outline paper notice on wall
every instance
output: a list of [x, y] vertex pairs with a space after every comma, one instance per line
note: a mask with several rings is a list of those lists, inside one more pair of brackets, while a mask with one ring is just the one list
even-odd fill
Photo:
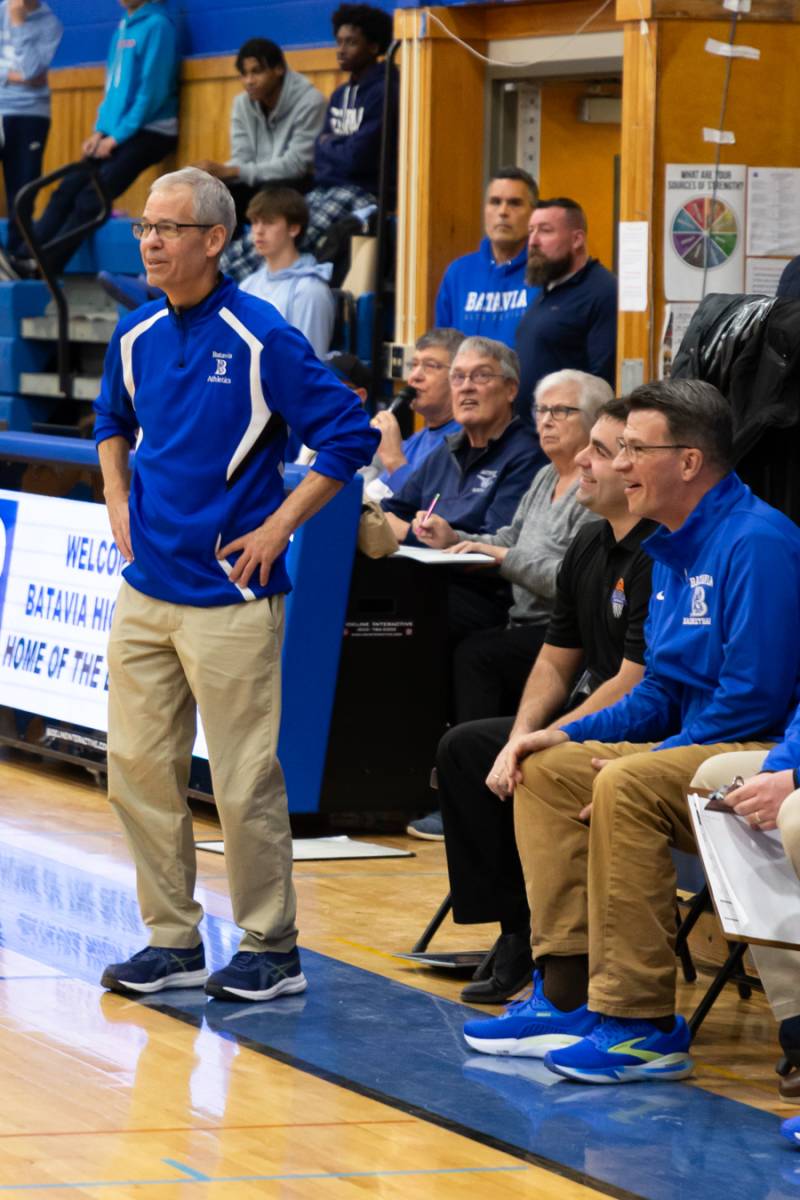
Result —
[[742, 165], [723, 165], [716, 171], [712, 164], [668, 164], [666, 168], [665, 193], [665, 239], [664, 248], [665, 298], [669, 301], [697, 301], [710, 292], [741, 293], [744, 279], [745, 204], [746, 167]]
[[691, 320], [698, 307], [695, 303], [678, 303], [665, 305], [664, 321], [659, 349], [658, 378], [663, 380], [670, 377], [672, 364]]
[[619, 312], [645, 312], [648, 306], [648, 255], [649, 223], [640, 221], [621, 221], [619, 225]]
[[747, 254], [753, 256], [777, 256], [792, 257], [800, 253], [800, 169], [757, 167], [748, 170]]
[[745, 285], [745, 291], [749, 294], [756, 294], [772, 297], [776, 295], [779, 280], [788, 260], [779, 258], [747, 258], [746, 262]]

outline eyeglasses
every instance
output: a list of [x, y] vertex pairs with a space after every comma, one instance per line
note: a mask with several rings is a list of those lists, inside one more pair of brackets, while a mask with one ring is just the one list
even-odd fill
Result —
[[425, 374], [431, 374], [448, 368], [448, 364], [428, 359], [422, 360], [412, 359], [410, 366], [410, 373], [421, 371]]
[[459, 388], [465, 385], [469, 381], [480, 387], [488, 385], [491, 380], [495, 378], [503, 378], [502, 372], [494, 372], [487, 368], [479, 367], [470, 372], [466, 372], [459, 370], [451, 371], [450, 376], [450, 382], [453, 387]]
[[632, 462], [638, 462], [646, 453], [664, 450], [686, 449], [693, 448], [685, 444], [647, 444], [631, 443], [619, 436], [616, 440], [619, 453], [624, 455]]
[[155, 231], [157, 236], [165, 240], [173, 240], [181, 236], [181, 230], [188, 228], [200, 228], [205, 229], [214, 227], [210, 224], [186, 223], [167, 221], [153, 223], [146, 221], [137, 221], [132, 224], [131, 228], [134, 237], [138, 240], [148, 237], [151, 232]]
[[549, 415], [556, 421], [564, 421], [570, 414], [582, 412], [580, 408], [575, 406], [561, 405], [533, 405], [533, 411], [534, 415], [537, 419], [541, 419]]

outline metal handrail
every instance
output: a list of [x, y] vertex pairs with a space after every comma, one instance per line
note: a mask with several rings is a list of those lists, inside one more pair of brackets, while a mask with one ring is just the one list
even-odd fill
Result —
[[[94, 159], [86, 159], [61, 167], [24, 185], [17, 194], [14, 207], [14, 215], [56, 306], [58, 327], [58, 367], [59, 385], [62, 397], [72, 400], [73, 384], [70, 357], [69, 330], [69, 308], [67, 298], [47, 260], [47, 252], [59, 247], [76, 236], [88, 234], [105, 222], [110, 214], [112, 201], [99, 174], [102, 164]], [[61, 234], [42, 245], [34, 232], [33, 207], [35, 199], [41, 189], [69, 175], [80, 173], [88, 175], [101, 203], [100, 212], [93, 218], [67, 233]]]
[[392, 73], [394, 61], [401, 44], [400, 40], [394, 40], [389, 47], [385, 59], [384, 107], [380, 151], [377, 226], [375, 303], [374, 307], [371, 352], [371, 376], [370, 401], [373, 407], [377, 402], [383, 378], [383, 359], [385, 299], [386, 293], [385, 281], [388, 243], [387, 230], [389, 163], [390, 153], [395, 152], [390, 135]]

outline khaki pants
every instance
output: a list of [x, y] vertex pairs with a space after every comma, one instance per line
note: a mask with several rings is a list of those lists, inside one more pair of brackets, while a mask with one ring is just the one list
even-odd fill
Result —
[[234, 919], [244, 932], [239, 948], [254, 951], [288, 951], [296, 944], [295, 896], [291, 878], [292, 848], [285, 789], [276, 751], [280, 717], [280, 653], [283, 625], [283, 596], [212, 608], [176, 605], [148, 597], [122, 582], [109, 641], [109, 800], [121, 819], [136, 867], [139, 905], [153, 945], [188, 949], [198, 944], [202, 908], [193, 898], [196, 874], [192, 821], [186, 797], [198, 708], [206, 735], [214, 792], [225, 840], [225, 857]]
[[[675, 1012], [675, 872], [669, 847], [696, 852], [685, 795], [691, 778], [705, 759], [729, 749], [768, 749], [763, 743], [682, 747], [654, 752], [646, 745], [629, 743], [567, 742], [527, 758], [514, 799], [515, 828], [532, 917], [532, 944], [534, 956], [589, 954], [589, 1008], [607, 1015], [621, 1017], [663, 1017]], [[591, 799], [593, 806], [590, 827], [579, 821], [578, 813]], [[613, 760], [598, 774], [591, 764], [592, 756]]]
[[[779, 1021], [800, 1014], [800, 952], [781, 948], [750, 945], [750, 952], [755, 963], [773, 1013]], [[693, 786], [714, 790], [731, 782], [737, 775], [746, 779], [759, 772], [766, 754], [759, 753], [722, 754], [704, 764], [692, 780]], [[787, 856], [800, 878], [800, 789], [789, 794], [783, 802], [778, 813], [778, 827]]]

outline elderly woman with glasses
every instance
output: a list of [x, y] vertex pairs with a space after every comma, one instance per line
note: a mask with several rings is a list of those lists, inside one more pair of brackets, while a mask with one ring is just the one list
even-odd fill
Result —
[[[555, 594], [557, 573], [567, 547], [580, 526], [595, 517], [575, 499], [580, 471], [574, 457], [585, 447], [598, 407], [613, 396], [606, 381], [577, 370], [562, 370], [544, 377], [536, 387], [533, 409], [541, 447], [551, 462], [536, 475], [510, 522], [488, 536], [456, 528], [434, 514], [418, 523], [417, 538], [429, 547], [452, 548], [452, 552], [479, 551], [491, 557], [501, 577], [511, 583], [513, 601], [506, 622], [469, 634], [456, 648], [454, 660], [454, 712], [458, 722], [512, 713], [545, 634]], [[469, 589], [468, 578], [459, 587]]]

